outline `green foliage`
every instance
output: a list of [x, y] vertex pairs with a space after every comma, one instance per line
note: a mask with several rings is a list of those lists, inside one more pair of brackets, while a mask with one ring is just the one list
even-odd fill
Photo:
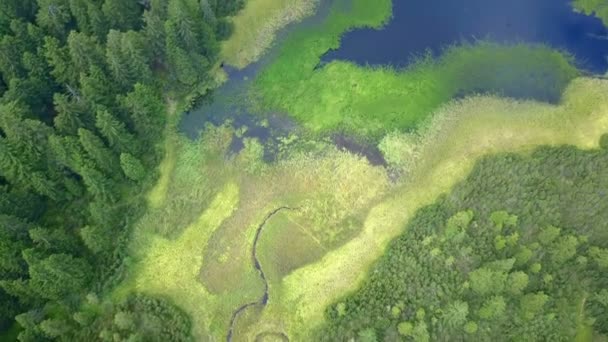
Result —
[[414, 326], [411, 322], [402, 322], [398, 324], [397, 328], [400, 335], [405, 336], [411, 336], [413, 332]]
[[79, 140], [87, 154], [95, 163], [96, 167], [109, 175], [112, 175], [118, 171], [119, 160], [116, 154], [108, 148], [102, 140], [92, 132], [83, 128], [79, 128], [78, 131]]
[[107, 39], [106, 58], [108, 67], [117, 83], [125, 89], [129, 89], [137, 82], [149, 82], [152, 76], [152, 73], [149, 67], [150, 60], [149, 55], [143, 35], [134, 31], [122, 32], [110, 30]]
[[385, 67], [381, 68], [360, 67], [348, 62], [334, 61], [326, 65], [319, 65], [320, 57], [329, 50], [338, 47], [341, 33], [355, 27], [379, 27], [390, 17], [391, 0], [372, 1], [354, 0], [348, 12], [342, 11], [340, 1], [334, 4], [335, 8], [323, 23], [290, 35], [283, 44], [276, 60], [264, 69], [255, 81], [253, 93], [258, 97], [260, 110], [267, 112], [277, 111], [287, 113], [307, 128], [315, 132], [328, 132], [336, 130], [344, 130], [367, 136], [380, 137], [383, 133], [415, 128], [425, 121], [428, 115], [455, 96], [483, 91], [519, 98], [533, 98], [550, 101], [558, 101], [564, 88], [578, 73], [570, 58], [548, 47], [519, 44], [508, 46], [484, 42], [450, 48], [443, 52], [441, 58], [422, 57], [418, 63], [402, 70]]
[[130, 179], [136, 181], [141, 181], [145, 176], [145, 170], [141, 162], [137, 158], [132, 155], [128, 153], [122, 153], [120, 156], [120, 164], [125, 175]]
[[41, 260], [35, 260], [29, 263], [30, 284], [31, 288], [43, 298], [58, 300], [70, 294], [77, 294], [85, 289], [85, 287], [90, 280], [91, 271], [90, 266], [85, 260], [65, 254], [54, 254]]
[[[468, 178], [454, 187], [451, 194], [442, 197], [435, 203], [420, 210], [408, 224], [402, 235], [393, 241], [382, 258], [369, 273], [368, 278], [358, 291], [342, 299], [343, 309], [339, 315], [333, 306], [326, 310], [327, 322], [317, 335], [320, 340], [329, 341], [355, 339], [359, 326], [374, 327], [379, 340], [388, 339], [394, 329], [415, 340], [573, 340], [582, 315], [598, 334], [608, 333], [608, 300], [603, 290], [607, 283], [608, 254], [604, 246], [608, 236], [603, 225], [608, 219], [607, 204], [602, 200], [604, 191], [608, 191], [608, 179], [596, 172], [587, 172], [608, 167], [608, 154], [603, 150], [582, 151], [567, 146], [555, 148], [540, 148], [525, 156], [509, 154], [486, 157], [479, 161]], [[387, 310], [399, 301], [405, 309], [396, 317]], [[495, 248], [498, 240], [505, 241], [501, 248]], [[453, 239], [459, 234], [464, 236], [459, 239]]]
[[[93, 332], [78, 322], [93, 322], [95, 315], [88, 313], [71, 315], [82, 303], [83, 294], [93, 289], [104, 289], [120, 278], [126, 243], [131, 228], [125, 217], [130, 216], [134, 222], [142, 209], [141, 182], [147, 174], [144, 164], [152, 169], [160, 158], [159, 144], [165, 131], [167, 108], [161, 92], [169, 90], [178, 101], [185, 93], [202, 92], [212, 85], [208, 73], [218, 54], [216, 34], [225, 29], [225, 16], [240, 8], [241, 1], [214, 2], [206, 7], [193, 0], [156, 1], [90, 0], [2, 0], [0, 4], [0, 300], [0, 328], [4, 329], [15, 317], [23, 329], [18, 333], [21, 341], [57, 340], [61, 341], [100, 340], [100, 336], [134, 340], [188, 340], [189, 328], [175, 334], [149, 329], [148, 323], [170, 330], [162, 321], [171, 317], [155, 318], [158, 312], [133, 315], [134, 326], [128, 328], [127, 318], [117, 315], [117, 331], [103, 328]], [[178, 69], [168, 57], [166, 37], [171, 37], [187, 58], [183, 78], [191, 78], [187, 89], [170, 73]], [[165, 310], [166, 304], [141, 304], [144, 310]], [[184, 74], [194, 70], [194, 78]], [[203, 14], [202, 6], [211, 10]], [[180, 330], [185, 326], [177, 321]]]
[[243, 142], [244, 142], [244, 146], [243, 150], [239, 153], [239, 158], [243, 164], [245, 171], [252, 174], [259, 174], [265, 169], [265, 164], [263, 160], [264, 148], [257, 139], [245, 138]]
[[109, 23], [110, 28], [125, 31], [139, 28], [141, 21], [141, 16], [143, 8], [139, 2], [135, 1], [111, 0], [104, 0], [102, 10]]
[[117, 153], [128, 152], [133, 152], [134, 150], [135, 139], [131, 133], [127, 129], [125, 124], [117, 119], [109, 112], [105, 110], [97, 111], [96, 122], [96, 126], [105, 139], [109, 142], [109, 144]]

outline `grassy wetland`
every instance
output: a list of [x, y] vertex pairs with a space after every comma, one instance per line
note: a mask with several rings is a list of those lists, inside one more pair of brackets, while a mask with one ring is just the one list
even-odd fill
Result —
[[605, 0], [149, 0], [1, 0], [0, 5], [0, 341], [198, 341], [354, 341], [607, 341], [608, 328], [608, 53]]
[[[228, 117], [224, 124], [207, 124], [197, 139], [191, 140], [169, 126], [165, 143], [165, 156], [159, 167], [160, 178], [148, 195], [147, 211], [134, 225], [125, 280], [110, 294], [114, 301], [134, 292], [161, 297], [180, 307], [191, 319], [193, 340], [201, 341], [308, 341], [317, 340], [319, 331], [344, 332], [335, 339], [357, 338], [415, 339], [407, 324], [385, 328], [362, 326], [343, 328], [331, 311], [369, 284], [370, 272], [383, 257], [418, 212], [459, 188], [483, 158], [508, 152], [527, 157], [540, 147], [569, 145], [584, 151], [598, 151], [603, 134], [608, 132], [608, 81], [597, 77], [583, 77], [569, 53], [538, 44], [499, 44], [487, 41], [447, 46], [440, 56], [422, 55], [406, 68], [360, 66], [343, 60], [320, 65], [321, 55], [338, 46], [341, 33], [357, 27], [381, 28], [391, 17], [391, 1], [334, 1], [321, 27], [296, 29], [286, 35], [270, 64], [265, 65], [241, 94], [261, 127], [269, 127], [267, 113], [281, 113], [293, 119], [298, 128], [266, 143]], [[250, 0], [233, 20], [236, 28], [231, 38], [223, 43], [222, 56], [227, 64], [240, 68], [256, 61], [271, 43], [276, 30], [313, 12], [317, 1], [286, 1]], [[348, 135], [365, 146], [377, 147], [385, 163], [374, 165], [366, 157], [335, 145], [335, 134]], [[580, 318], [580, 340], [589, 340], [594, 333], [593, 322]], [[406, 309], [400, 308], [394, 319], [406, 319]], [[582, 301], [580, 312], [590, 310]], [[426, 324], [422, 315], [415, 324]], [[599, 337], [603, 325], [594, 332]]]

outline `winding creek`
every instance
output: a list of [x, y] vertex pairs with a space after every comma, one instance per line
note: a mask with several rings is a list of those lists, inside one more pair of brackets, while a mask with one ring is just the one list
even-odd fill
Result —
[[[282, 211], [293, 211], [299, 209], [286, 206], [281, 206], [268, 213], [264, 219], [257, 228], [253, 243], [252, 254], [253, 267], [257, 270], [264, 284], [264, 294], [256, 301], [244, 304], [237, 308], [232, 314], [229, 328], [226, 339], [227, 342], [231, 342], [233, 337], [234, 329], [236, 323], [240, 315], [245, 312], [246, 309], [257, 305], [266, 306], [269, 298], [269, 288], [268, 281], [262, 267], [257, 255], [257, 246], [263, 229], [268, 221], [277, 214]], [[281, 332], [276, 334], [288, 339], [288, 336]]]

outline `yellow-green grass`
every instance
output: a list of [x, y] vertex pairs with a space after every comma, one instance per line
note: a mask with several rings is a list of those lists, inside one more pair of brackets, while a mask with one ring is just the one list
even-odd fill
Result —
[[277, 58], [259, 76], [253, 86], [252, 96], [261, 111], [279, 111], [288, 113], [313, 132], [324, 132], [342, 129], [366, 136], [383, 134], [386, 130], [412, 128], [442, 104], [459, 94], [477, 91], [503, 92], [513, 96], [557, 100], [567, 83], [578, 74], [569, 57], [546, 47], [520, 44], [505, 46], [483, 42], [470, 46], [448, 47], [439, 60], [419, 55], [418, 62], [403, 70], [396, 70], [390, 67], [378, 68], [361, 67], [348, 62], [335, 61], [317, 69], [321, 55], [330, 49], [338, 47], [340, 35], [349, 28], [366, 26], [379, 27], [389, 18], [391, 9], [389, 0], [354, 0], [350, 9], [333, 10], [323, 25], [293, 33], [283, 45]]
[[[224, 314], [229, 315], [232, 307], [240, 305], [240, 300], [246, 300], [237, 296], [218, 298], [209, 293], [197, 280], [202, 260], [204, 244], [216, 228], [236, 209], [239, 199], [239, 190], [237, 185], [229, 182], [215, 197], [209, 206], [198, 219], [186, 229], [177, 239], [169, 240], [158, 235], [146, 232], [143, 228], [137, 229], [134, 239], [136, 245], [133, 256], [135, 260], [130, 278], [125, 283], [128, 289], [118, 289], [118, 291], [133, 290], [153, 295], [158, 295], [169, 299], [188, 313], [192, 320], [194, 337], [198, 340], [207, 340], [211, 337], [207, 334], [213, 329], [210, 325], [215, 322], [213, 316], [216, 312], [210, 309], [219, 306], [226, 306]], [[234, 298], [234, 302], [230, 302], [230, 298]], [[219, 328], [224, 329], [225, 325]]]
[[589, 342], [593, 341], [593, 336], [594, 332], [593, 327], [585, 318], [585, 305], [588, 295], [586, 293], [580, 301], [578, 306], [577, 321], [577, 331], [575, 337], [575, 342]]
[[[388, 190], [388, 178], [381, 168], [372, 166], [363, 158], [338, 151], [326, 145], [323, 154], [313, 155], [296, 153], [272, 166], [259, 175], [246, 175], [241, 178], [241, 204], [233, 216], [229, 218], [209, 241], [205, 254], [206, 263], [202, 266], [201, 281], [214, 293], [233, 291], [240, 284], [251, 282], [248, 271], [252, 269], [251, 256], [251, 246], [253, 234], [268, 212], [282, 206], [289, 206], [298, 210], [283, 213], [269, 220], [260, 240], [259, 254], [265, 254], [267, 249], [282, 251], [286, 259], [284, 264], [270, 264], [268, 270], [269, 274], [285, 275], [295, 268], [316, 260], [332, 247], [343, 242], [359, 228], [347, 224], [351, 216], [363, 211]], [[301, 249], [304, 244], [315, 249]], [[288, 244], [281, 237], [286, 233]], [[274, 229], [278, 224], [283, 230]]]
[[[302, 208], [289, 219], [299, 225], [305, 234], [290, 240], [293, 244], [298, 245], [311, 237], [318, 239], [344, 239], [344, 234], [335, 237], [326, 233], [343, 229], [341, 222], [358, 210], [363, 210], [388, 189], [388, 180], [381, 168], [373, 167], [364, 159], [322, 144], [321, 154], [296, 153], [273, 166], [265, 165], [259, 173], [246, 173], [250, 160], [241, 156], [226, 158], [225, 153], [233, 132], [225, 127], [207, 129], [201, 141], [189, 141], [183, 137], [176, 137], [172, 150], [175, 155], [171, 174], [165, 176], [168, 180], [159, 179], [159, 183], [168, 182], [164, 191], [164, 199], [155, 206], [150, 205], [147, 214], [137, 223], [131, 245], [132, 260], [127, 279], [113, 294], [115, 301], [133, 291], [145, 292], [166, 297], [183, 308], [192, 316], [195, 336], [198, 340], [225, 338], [232, 311], [245, 303], [256, 301], [263, 294], [263, 284], [251, 262], [252, 242], [256, 229], [270, 210], [285, 204]], [[293, 263], [274, 272], [270, 264], [269, 274], [277, 281], [290, 270], [320, 258], [324, 253], [315, 254], [308, 250], [291, 255], [288, 249], [284, 251]], [[233, 191], [238, 187], [238, 200], [226, 215], [219, 211], [210, 213], [227, 191]], [[333, 228], [323, 226], [323, 230], [312, 231], [310, 222], [325, 222]], [[220, 217], [213, 225], [205, 223], [210, 215]], [[270, 243], [268, 249], [287, 247]], [[158, 186], [152, 192], [158, 192]]]
[[271, 45], [278, 31], [290, 23], [298, 21], [314, 12], [319, 0], [248, 0], [244, 9], [239, 12], [232, 20], [234, 27], [234, 31], [230, 38], [222, 43], [221, 57], [224, 62], [240, 69], [258, 60]]
[[271, 301], [263, 312], [259, 322], [248, 330], [247, 339], [252, 340], [259, 333], [272, 327], [286, 331], [292, 341], [309, 341], [311, 330], [323, 321], [324, 309], [344, 294], [356, 289], [364, 278], [371, 264], [383, 253], [388, 242], [399, 233], [404, 225], [417, 209], [432, 202], [440, 195], [447, 192], [468, 174], [477, 159], [483, 155], [506, 151], [526, 152], [540, 145], [573, 144], [582, 148], [596, 148], [601, 134], [608, 131], [608, 81], [593, 79], [576, 79], [567, 90], [561, 104], [557, 106], [530, 101], [517, 101], [488, 96], [473, 97], [449, 104], [437, 113], [420, 143], [420, 157], [413, 167], [406, 183], [390, 197], [370, 210], [360, 233], [346, 244], [328, 253], [318, 262], [307, 265], [292, 272], [271, 289]]

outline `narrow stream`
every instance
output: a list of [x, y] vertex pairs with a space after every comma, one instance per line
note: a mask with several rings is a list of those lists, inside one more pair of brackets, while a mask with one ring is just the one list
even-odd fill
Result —
[[[260, 225], [258, 226], [253, 243], [252, 256], [253, 266], [259, 273], [260, 277], [264, 283], [264, 293], [257, 301], [244, 304], [235, 310], [232, 315], [226, 341], [231, 342], [233, 335], [234, 327], [239, 316], [248, 308], [257, 305], [266, 306], [269, 297], [268, 288], [269, 288], [267, 279], [257, 256], [257, 246], [263, 229], [266, 224], [273, 216], [282, 211], [287, 210], [297, 210], [297, 208], [293, 208], [286, 206], [281, 206], [268, 213]], [[283, 333], [278, 333], [283, 336], [288, 337]]]

